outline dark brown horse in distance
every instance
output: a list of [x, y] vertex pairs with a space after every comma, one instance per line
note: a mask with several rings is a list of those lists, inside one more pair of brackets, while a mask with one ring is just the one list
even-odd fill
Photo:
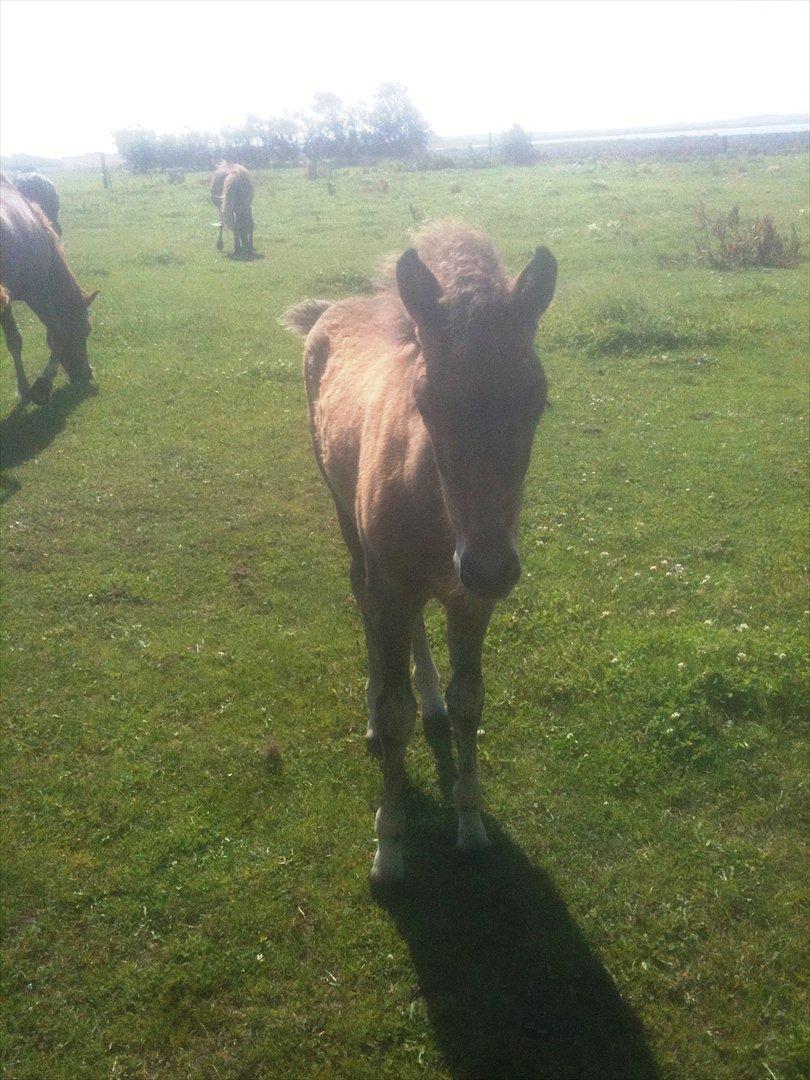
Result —
[[254, 223], [252, 213], [254, 190], [248, 169], [239, 164], [222, 163], [218, 166], [211, 180], [210, 195], [212, 203], [218, 208], [220, 216], [218, 227], [217, 251], [223, 250], [223, 228], [229, 228], [234, 234], [234, 257], [248, 257], [253, 254], [253, 235]]
[[[427, 733], [446, 730], [448, 713], [457, 744], [458, 776], [455, 785], [459, 848], [474, 849], [487, 845], [475, 746], [483, 707], [482, 644], [495, 601], [509, 594], [521, 575], [515, 532], [535, 430], [547, 400], [546, 380], [533, 346], [538, 323], [554, 294], [558, 264], [542, 246], [513, 283], [488, 238], [464, 225], [445, 224], [426, 230], [397, 261], [395, 281], [376, 295], [337, 302], [305, 301], [286, 314], [286, 325], [307, 335], [304, 362], [314, 453], [335, 503], [342, 533], [351, 554], [351, 584], [364, 619], [368, 656], [368, 746], [382, 761], [382, 797], [376, 820], [378, 846], [371, 873], [377, 882], [402, 878], [404, 756], [417, 711], [410, 679], [410, 661]], [[433, 596], [445, 605], [452, 676], [444, 703], [425, 631], [422, 607]]]
[[21, 194], [30, 202], [36, 203], [45, 214], [57, 235], [61, 238], [62, 230], [58, 215], [60, 206], [59, 197], [55, 186], [50, 179], [36, 172], [31, 172], [16, 176], [13, 181], [14, 185]]
[[[85, 294], [68, 267], [61, 245], [48, 220], [38, 207], [28, 202], [5, 176], [0, 173], [0, 281], [2, 300], [0, 318], [7, 345], [14, 361], [18, 393], [22, 403], [30, 401], [40, 405], [49, 399], [58, 364], [62, 364], [72, 382], [92, 383], [92, 372], [87, 353], [87, 340], [90, 330], [88, 310], [98, 293]], [[22, 365], [22, 339], [12, 313], [13, 301], [25, 302], [46, 327], [50, 358], [40, 377], [30, 387]]]

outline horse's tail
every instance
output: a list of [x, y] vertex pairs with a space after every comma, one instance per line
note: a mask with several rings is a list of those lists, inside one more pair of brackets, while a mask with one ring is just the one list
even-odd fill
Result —
[[230, 171], [225, 179], [222, 190], [221, 213], [221, 221], [223, 226], [228, 228], [233, 231], [236, 223], [235, 213], [236, 209], [236, 174]]
[[285, 312], [279, 320], [282, 326], [291, 331], [304, 335], [308, 334], [323, 313], [333, 305], [334, 301], [314, 299], [309, 299], [296, 304]]
[[11, 303], [11, 298], [6, 288], [0, 283], [0, 314], [2, 314]]

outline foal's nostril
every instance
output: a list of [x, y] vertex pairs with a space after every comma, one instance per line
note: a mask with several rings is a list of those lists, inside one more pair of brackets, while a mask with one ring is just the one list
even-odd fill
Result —
[[514, 588], [521, 575], [520, 561], [516, 551], [512, 550], [503, 557], [495, 559], [477, 557], [466, 551], [459, 560], [459, 575], [463, 585], [472, 593], [486, 599], [497, 599], [505, 597]]

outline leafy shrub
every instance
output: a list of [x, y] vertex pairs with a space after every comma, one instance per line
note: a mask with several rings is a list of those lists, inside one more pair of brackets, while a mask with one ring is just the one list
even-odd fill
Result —
[[694, 208], [699, 228], [699, 234], [695, 242], [698, 255], [701, 261], [716, 269], [734, 269], [754, 267], [783, 268], [795, 266], [799, 260], [799, 253], [805, 242], [799, 240], [796, 225], [791, 225], [789, 234], [780, 233], [777, 229], [772, 214], [766, 214], [750, 222], [741, 221], [739, 205], [735, 205], [728, 214], [711, 215], [702, 201]]
[[530, 136], [520, 125], [516, 124], [501, 137], [499, 148], [500, 159], [506, 164], [515, 165], [532, 165], [537, 161], [538, 155]]

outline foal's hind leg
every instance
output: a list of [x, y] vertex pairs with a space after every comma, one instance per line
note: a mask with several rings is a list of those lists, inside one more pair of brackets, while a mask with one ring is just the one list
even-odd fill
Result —
[[414, 685], [419, 699], [425, 733], [428, 740], [445, 735], [448, 730], [448, 716], [440, 686], [439, 675], [433, 660], [422, 614], [417, 619], [413, 636], [412, 647], [414, 665], [413, 672]]
[[485, 847], [490, 844], [481, 818], [482, 794], [477, 772], [477, 736], [482, 714], [484, 693], [481, 664], [483, 642], [492, 610], [491, 605], [465, 600], [447, 608], [447, 628], [452, 674], [446, 697], [451, 722], [457, 743], [458, 763], [458, 777], [454, 789], [454, 799], [458, 814], [458, 847], [467, 851]]
[[7, 346], [12, 356], [15, 370], [18, 397], [22, 404], [29, 398], [30, 388], [22, 363], [22, 339], [12, 313], [11, 306], [9, 305], [0, 313], [0, 318]]
[[367, 654], [367, 678], [365, 692], [368, 716], [366, 739], [367, 750], [375, 757], [379, 757], [381, 753], [381, 745], [377, 731], [376, 716], [378, 699], [382, 686], [380, 667], [376, 644], [370, 625], [366, 593], [366, 577], [365, 560], [358, 540], [358, 548], [352, 551], [350, 574], [352, 589], [363, 619]]
[[405, 780], [405, 749], [415, 722], [416, 704], [410, 685], [409, 665], [414, 621], [418, 609], [405, 598], [381, 588], [372, 581], [368, 587], [369, 628], [379, 662], [380, 686], [375, 713], [376, 728], [381, 748], [382, 785], [381, 802], [375, 821], [378, 846], [371, 872], [372, 881], [389, 882], [399, 880], [404, 876], [402, 837], [404, 829], [404, 814], [402, 799]]

